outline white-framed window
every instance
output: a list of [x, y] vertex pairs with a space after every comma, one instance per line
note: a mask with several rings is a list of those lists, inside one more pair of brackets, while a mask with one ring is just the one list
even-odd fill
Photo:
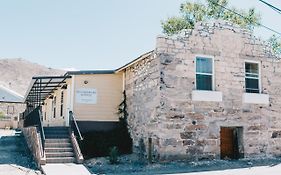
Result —
[[197, 56], [196, 59], [196, 90], [205, 90], [210, 91], [214, 90], [214, 63], [213, 58], [201, 56]]
[[246, 93], [260, 93], [261, 86], [260, 77], [260, 66], [259, 62], [249, 61], [245, 61], [245, 89]]

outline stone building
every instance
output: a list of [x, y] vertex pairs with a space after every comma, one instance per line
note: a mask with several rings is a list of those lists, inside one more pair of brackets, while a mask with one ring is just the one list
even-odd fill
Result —
[[18, 128], [19, 116], [25, 109], [26, 107], [24, 103], [23, 102], [23, 97], [15, 92], [9, 89], [2, 86], [0, 86], [0, 128]]
[[281, 156], [281, 115], [281, 62], [272, 54], [271, 49], [268, 45], [254, 37], [252, 33], [235, 25], [222, 21], [212, 21], [214, 22], [200, 23], [196, 24], [195, 29], [185, 31], [177, 37], [169, 37], [161, 36], [157, 37], [156, 48], [115, 71], [124, 71], [124, 80], [127, 99], [129, 128], [133, 141], [134, 149], [157, 160], [192, 159], [198, 160], [213, 158], [235, 158], [259, 156]]

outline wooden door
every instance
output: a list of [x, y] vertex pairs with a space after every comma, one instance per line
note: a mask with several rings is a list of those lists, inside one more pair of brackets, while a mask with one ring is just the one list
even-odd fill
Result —
[[220, 132], [220, 136], [221, 146], [220, 144], [221, 152], [221, 158], [224, 159], [229, 159], [227, 158], [233, 159], [235, 156], [235, 151], [234, 147], [235, 147], [234, 129], [232, 128], [230, 128], [222, 127]]

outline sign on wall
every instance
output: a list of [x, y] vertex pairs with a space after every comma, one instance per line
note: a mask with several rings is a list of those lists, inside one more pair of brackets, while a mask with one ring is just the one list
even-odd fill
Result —
[[76, 103], [85, 104], [96, 104], [97, 102], [97, 93], [96, 89], [88, 88], [80, 88], [76, 90]]

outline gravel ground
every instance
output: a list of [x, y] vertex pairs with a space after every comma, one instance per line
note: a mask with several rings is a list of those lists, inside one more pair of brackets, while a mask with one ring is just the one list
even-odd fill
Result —
[[178, 161], [166, 163], [154, 163], [149, 165], [147, 164], [143, 164], [139, 163], [134, 155], [127, 155], [125, 156], [120, 156], [119, 160], [119, 164], [115, 165], [110, 165], [107, 158], [97, 158], [85, 161], [85, 163], [91, 171], [92, 173], [101, 174], [108, 174], [106, 175], [115, 174], [125, 175], [136, 174], [140, 175], [161, 174], [169, 174], [186, 173], [195, 172], [216, 171], [234, 169], [248, 168], [260, 166], [269, 166], [271, 167], [276, 166], [281, 163], [281, 158], [261, 158], [251, 159], [229, 160], [213, 160], [209, 161], [189, 162], [182, 162]]
[[40, 174], [40, 173], [36, 167], [36, 165], [27, 146], [23, 136], [20, 132], [16, 132], [15, 130], [4, 130], [0, 129], [0, 175], [19, 175], [24, 174], [22, 175]]

